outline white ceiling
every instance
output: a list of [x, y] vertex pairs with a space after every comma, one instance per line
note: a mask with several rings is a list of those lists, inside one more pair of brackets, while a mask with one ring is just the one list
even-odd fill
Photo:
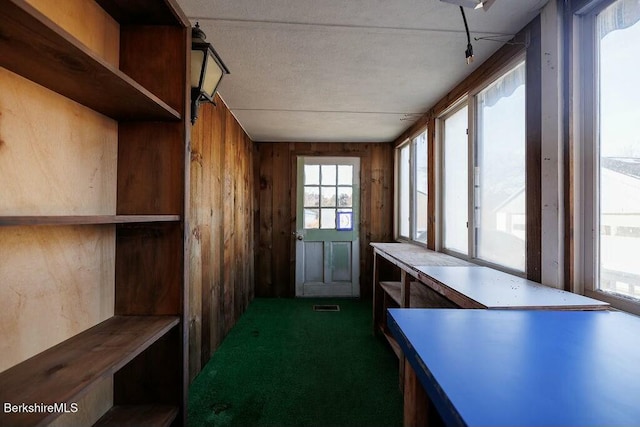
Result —
[[[222, 80], [218, 91], [253, 141], [348, 142], [385, 142], [394, 140], [423, 113], [500, 47], [501, 42], [472, 40], [476, 61], [468, 66], [465, 61], [466, 36], [459, 7], [436, 0], [177, 0], [192, 23], [198, 22], [232, 73]], [[534, 18], [547, 0], [497, 0], [489, 11], [465, 9], [472, 38], [501, 34], [514, 34]]]

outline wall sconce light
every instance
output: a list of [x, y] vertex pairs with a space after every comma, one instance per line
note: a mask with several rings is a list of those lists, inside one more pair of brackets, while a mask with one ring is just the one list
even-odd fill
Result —
[[224, 74], [231, 74], [211, 44], [205, 41], [206, 37], [205, 33], [201, 30], [199, 24], [197, 23], [192, 29], [191, 70], [191, 120], [192, 126], [195, 122], [197, 117], [197, 111], [200, 103], [205, 102], [211, 102], [212, 104], [218, 86]]

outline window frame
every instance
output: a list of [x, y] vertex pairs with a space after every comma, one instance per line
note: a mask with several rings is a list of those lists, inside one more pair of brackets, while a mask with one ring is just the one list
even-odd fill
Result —
[[[394, 237], [396, 241], [408, 242], [425, 247], [427, 248], [428, 238], [430, 231], [428, 224], [428, 209], [426, 213], [427, 219], [426, 238], [424, 242], [415, 239], [417, 225], [417, 192], [416, 188], [417, 170], [417, 161], [416, 154], [417, 138], [424, 134], [428, 146], [428, 130], [426, 127], [419, 130], [406, 139], [394, 149], [394, 211]], [[400, 185], [400, 165], [401, 159], [400, 150], [408, 145], [409, 147], [409, 235], [405, 236], [400, 233], [400, 209], [401, 211], [400, 197], [401, 193], [399, 189]], [[429, 168], [429, 157], [427, 148], [426, 158], [427, 170], [427, 207], [429, 196], [428, 186]]]
[[[439, 220], [437, 222], [439, 231], [437, 242], [437, 247], [439, 251], [466, 260], [472, 260], [469, 254], [472, 246], [471, 235], [469, 231], [471, 224], [471, 217], [473, 213], [473, 209], [470, 189], [472, 188], [470, 153], [472, 149], [472, 135], [470, 123], [471, 119], [471, 114], [469, 106], [469, 96], [465, 96], [455, 102], [440, 115], [436, 119], [437, 132], [436, 133], [437, 156], [438, 168], [439, 172], [437, 182], [437, 209]], [[467, 173], [467, 254], [445, 247], [445, 201], [446, 196], [445, 185], [445, 140], [446, 136], [445, 129], [445, 121], [463, 109], [467, 107], [467, 163], [466, 167]]]
[[576, 181], [572, 196], [575, 201], [574, 215], [576, 232], [573, 240], [575, 273], [574, 282], [582, 286], [574, 286], [575, 290], [587, 296], [610, 303], [612, 307], [640, 315], [640, 299], [602, 290], [599, 286], [600, 266], [600, 188], [600, 184], [599, 99], [599, 41], [597, 37], [597, 15], [618, 0], [599, 0], [573, 11], [572, 21], [573, 43], [571, 55], [575, 58], [571, 72], [574, 84], [571, 96], [574, 105], [580, 105], [582, 108], [574, 108], [570, 116], [574, 118], [572, 156], [575, 160], [573, 175]]
[[[517, 270], [504, 265], [482, 259], [477, 257], [477, 245], [476, 226], [477, 220], [474, 207], [475, 203], [475, 184], [477, 180], [475, 174], [475, 168], [478, 139], [477, 95], [522, 63], [526, 65], [527, 59], [526, 50], [522, 50], [506, 61], [485, 79], [477, 85], [468, 90], [466, 94], [451, 104], [441, 113], [436, 117], [436, 136], [438, 173], [437, 178], [437, 210], [439, 218], [443, 218], [444, 212], [444, 121], [449, 117], [466, 106], [468, 110], [467, 132], [468, 138], [467, 172], [468, 186], [467, 218], [468, 222], [468, 255], [444, 247], [444, 220], [437, 221], [437, 249], [450, 255], [466, 260], [475, 264], [492, 268], [518, 276], [527, 278], [528, 261], [527, 241], [525, 238], [525, 258], [524, 271]], [[525, 177], [528, 172], [526, 161], [527, 154], [525, 150]], [[526, 180], [525, 182], [525, 198], [528, 191]], [[529, 83], [525, 79], [525, 84]]]

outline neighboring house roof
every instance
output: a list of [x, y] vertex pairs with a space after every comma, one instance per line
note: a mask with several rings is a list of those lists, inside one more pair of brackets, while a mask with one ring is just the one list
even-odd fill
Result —
[[601, 194], [601, 204], [603, 213], [611, 213], [615, 214], [626, 213], [640, 213], [640, 158], [614, 158], [610, 157], [601, 159], [601, 188], [606, 189]]

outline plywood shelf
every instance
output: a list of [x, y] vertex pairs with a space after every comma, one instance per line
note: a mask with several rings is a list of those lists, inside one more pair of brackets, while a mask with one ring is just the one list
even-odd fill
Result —
[[391, 333], [385, 330], [382, 331], [382, 332], [387, 341], [397, 357], [402, 359], [402, 353], [401, 349], [399, 345], [395, 339], [391, 334]]
[[[113, 374], [158, 340], [179, 323], [179, 316], [115, 316], [5, 371], [0, 374], [0, 401], [16, 404], [27, 402], [50, 404], [73, 401], [80, 396], [95, 382]], [[9, 425], [16, 426], [45, 424], [55, 418], [56, 414], [43, 412], [7, 414], [3, 412], [0, 416], [0, 425]]]
[[189, 20], [179, 8], [174, 1], [142, 0], [130, 1], [132, 0], [96, 0], [97, 3], [118, 22], [123, 25], [174, 25], [178, 24], [189, 25]]
[[174, 406], [156, 405], [126, 405], [122, 406], [115, 406], [104, 415], [93, 427], [169, 427], [178, 414], [178, 408]]
[[181, 120], [181, 115], [177, 111], [125, 74], [92, 52], [79, 41], [23, 0], [0, 0], [0, 66], [96, 111], [117, 120]]
[[381, 281], [380, 286], [384, 291], [388, 295], [399, 305], [401, 305], [401, 286], [402, 286], [401, 282]]
[[37, 226], [74, 225], [89, 225], [112, 224], [141, 223], [172, 222], [180, 221], [180, 215], [87, 215], [83, 216], [0, 216], [0, 227], [13, 226]]

